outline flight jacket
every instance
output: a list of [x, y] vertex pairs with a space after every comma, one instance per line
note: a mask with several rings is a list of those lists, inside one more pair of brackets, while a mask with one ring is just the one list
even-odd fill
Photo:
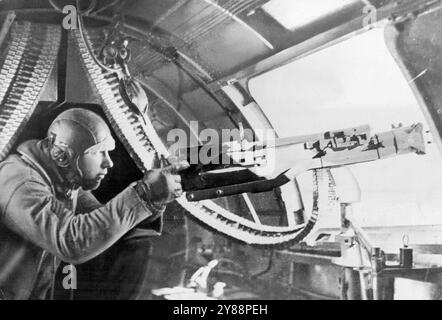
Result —
[[0, 165], [0, 299], [44, 299], [54, 282], [56, 269], [60, 260], [73, 264], [79, 264], [95, 257], [107, 249], [142, 221], [154, 221], [150, 235], [159, 235], [161, 231], [162, 214], [165, 208], [153, 207], [140, 198], [133, 183], [103, 206], [91, 193], [81, 190], [63, 190], [61, 177], [56, 166], [44, 150], [44, 141], [30, 140], [17, 147], [17, 154], [9, 155]]

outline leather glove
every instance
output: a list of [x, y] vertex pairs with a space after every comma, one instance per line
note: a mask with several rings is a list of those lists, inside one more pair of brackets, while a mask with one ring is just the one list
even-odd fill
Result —
[[180, 197], [183, 193], [181, 182], [181, 177], [178, 173], [183, 170], [187, 169], [190, 164], [186, 161], [170, 161], [172, 164], [156, 169], [149, 170], [143, 178], [138, 183], [138, 192], [142, 197], [146, 201], [158, 206], [165, 205]]

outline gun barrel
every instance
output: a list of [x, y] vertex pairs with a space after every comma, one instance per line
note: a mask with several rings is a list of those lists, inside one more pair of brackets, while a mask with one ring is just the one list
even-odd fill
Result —
[[[352, 129], [330, 132], [320, 135], [321, 139], [311, 140], [309, 135], [307, 141], [286, 138], [282, 142], [278, 139], [271, 143], [266, 143], [264, 148], [260, 149], [258, 154], [255, 149], [247, 150], [229, 150], [223, 149], [219, 152], [215, 152], [208, 158], [217, 160], [216, 164], [210, 163], [201, 163], [197, 165], [193, 165], [187, 170], [181, 173], [183, 188], [186, 192], [188, 200], [195, 201], [249, 192], [265, 192], [285, 184], [293, 177], [305, 171], [324, 168], [330, 168], [373, 161], [410, 153], [425, 154], [425, 146], [422, 124], [419, 123], [411, 126], [397, 128], [393, 130], [377, 134], [371, 137], [366, 133], [370, 128], [362, 126]], [[257, 155], [264, 160], [265, 166], [257, 165]], [[224, 164], [221, 160], [228, 157], [230, 164]], [[191, 157], [190, 148], [186, 153], [187, 157]], [[232, 172], [224, 169], [240, 169]], [[250, 161], [255, 162], [255, 166], [250, 166]], [[197, 147], [195, 151], [200, 151], [201, 147]]]
[[394, 156], [412, 153], [425, 154], [425, 144], [423, 134], [423, 126], [419, 122], [418, 124], [406, 127], [399, 128], [389, 131], [377, 134], [371, 138], [368, 144], [351, 150], [336, 152], [327, 152], [324, 156], [320, 158], [322, 168], [329, 167], [334, 167], [343, 165], [347, 165], [372, 161], [388, 158]]

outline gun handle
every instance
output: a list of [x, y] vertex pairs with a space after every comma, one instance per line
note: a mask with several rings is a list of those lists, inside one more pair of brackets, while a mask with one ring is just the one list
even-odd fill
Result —
[[186, 197], [188, 201], [199, 201], [208, 199], [212, 199], [221, 197], [228, 196], [245, 193], [249, 192], [254, 193], [266, 192], [283, 185], [290, 181], [285, 175], [281, 175], [276, 178], [269, 180], [256, 181], [247, 183], [237, 184], [214, 188], [192, 191], [186, 193]]

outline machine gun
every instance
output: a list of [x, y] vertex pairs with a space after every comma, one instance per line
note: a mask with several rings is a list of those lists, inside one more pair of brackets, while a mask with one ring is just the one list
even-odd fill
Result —
[[425, 146], [422, 124], [418, 123], [407, 127], [401, 127], [371, 136], [369, 125], [305, 136], [276, 139], [269, 141], [259, 142], [237, 141], [224, 143], [220, 146], [214, 145], [206, 145], [181, 149], [178, 153], [179, 160], [186, 160], [190, 163], [190, 167], [181, 173], [183, 189], [186, 193], [187, 201], [197, 201], [250, 192], [254, 193], [265, 192], [284, 185], [297, 175], [308, 170], [324, 168], [330, 168], [372, 161], [409, 153], [425, 154]]

